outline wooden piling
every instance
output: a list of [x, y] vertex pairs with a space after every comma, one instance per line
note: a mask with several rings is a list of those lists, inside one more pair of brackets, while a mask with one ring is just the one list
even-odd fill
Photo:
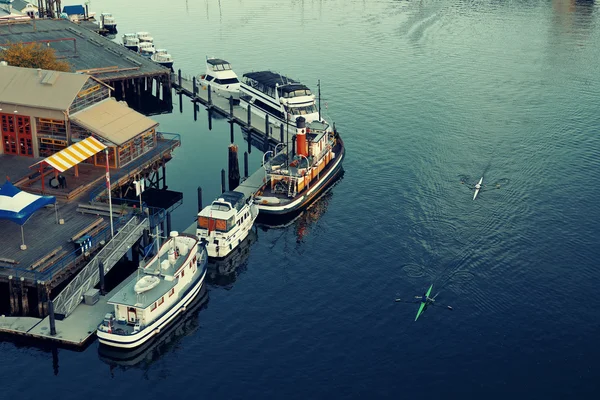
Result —
[[28, 287], [24, 285], [24, 277], [20, 277], [20, 285], [21, 311], [21, 315], [25, 316], [29, 315], [28, 291]]
[[229, 190], [233, 190], [239, 185], [240, 177], [239, 170], [238, 151], [238, 147], [232, 143], [228, 148], [228, 152], [229, 182]]
[[202, 209], [202, 188], [199, 186], [198, 185], [197, 192], [197, 199], [198, 211], [199, 213]]
[[230, 143], [234, 143], [234, 125], [233, 121], [230, 121]]
[[49, 299], [48, 302], [49, 323], [50, 327], [50, 333], [52, 336], [56, 335], [55, 319], [53, 301]]
[[280, 142], [283, 143], [284, 143], [284, 125], [282, 124], [280, 124]]
[[105, 295], [105, 280], [104, 265], [102, 261], [101, 260], [98, 264], [99, 276], [100, 294], [102, 295]]
[[212, 107], [212, 91], [210, 83], [207, 88], [208, 93], [207, 94], [208, 98], [207, 100], [207, 104], [209, 108]]
[[233, 121], [233, 107], [234, 105], [233, 96], [230, 96], [229, 99], [229, 116], [232, 121]]
[[251, 106], [252, 105], [248, 104], [247, 113], [247, 122], [248, 128], [251, 128]]
[[223, 194], [226, 190], [225, 181], [225, 171], [223, 168], [221, 171], [221, 186], [222, 192]]
[[248, 178], [249, 174], [248, 169], [249, 171], [248, 164], [248, 153], [246, 152], [244, 152], [244, 177], [247, 178]]

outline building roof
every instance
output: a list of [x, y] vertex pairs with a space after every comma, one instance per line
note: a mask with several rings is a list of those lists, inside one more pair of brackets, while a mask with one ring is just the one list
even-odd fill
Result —
[[140, 134], [158, 125], [158, 123], [128, 107], [126, 103], [122, 102], [118, 102], [113, 98], [108, 98], [92, 106], [71, 115], [70, 119], [77, 124], [91, 131], [101, 137], [108, 140], [116, 145], [120, 145]]
[[4, 103], [56, 110], [68, 110], [71, 104], [90, 76], [81, 74], [8, 66], [0, 66], [0, 103]]
[[62, 11], [68, 15], [85, 15], [85, 10], [83, 6], [81, 5], [71, 5], [67, 6], [64, 6]]
[[[47, 19], [38, 19], [32, 20], [28, 18], [25, 22], [17, 24], [11, 24], [10, 28], [0, 25], [0, 45], [7, 43], [32, 42], [40, 42], [54, 49], [63, 60], [69, 63], [73, 71], [81, 71], [92, 75], [105, 82], [117, 79], [156, 76], [163, 75], [169, 77], [171, 70], [126, 48], [122, 45], [102, 36], [91, 30], [91, 28], [99, 29], [98, 25], [90, 22], [75, 23], [64, 19], [53, 20]], [[90, 29], [85, 27], [90, 25]]]

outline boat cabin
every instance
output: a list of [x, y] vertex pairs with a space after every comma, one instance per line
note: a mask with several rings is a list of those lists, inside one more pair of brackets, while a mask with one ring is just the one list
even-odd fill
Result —
[[223, 193], [217, 200], [213, 201], [209, 207], [205, 207], [198, 215], [198, 229], [206, 229], [209, 231], [228, 232], [237, 225], [236, 216], [239, 211], [241, 211], [245, 204], [244, 194], [236, 191], [229, 191]]
[[221, 59], [208, 59], [207, 62], [208, 67], [213, 71], [223, 71], [230, 70], [232, 69], [230, 64], [228, 61]]

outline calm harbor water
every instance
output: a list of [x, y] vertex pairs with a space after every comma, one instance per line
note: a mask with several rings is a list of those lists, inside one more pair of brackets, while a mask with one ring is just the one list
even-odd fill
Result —
[[[238, 270], [227, 277], [213, 277], [201, 305], [156, 347], [123, 363], [100, 358], [96, 342], [82, 352], [43, 349], [0, 341], [2, 398], [102, 398], [114, 394], [152, 398], [195, 396], [212, 399], [253, 398], [392, 398], [418, 396], [429, 398], [570, 398], [597, 393], [600, 324], [598, 296], [594, 295], [598, 280], [599, 163], [600, 11], [594, 1], [560, 0], [537, 1], [209, 0], [163, 2], [106, 0], [91, 2], [90, 10], [114, 13], [120, 33], [150, 31], [157, 46], [167, 48], [185, 74], [203, 72], [205, 55], [227, 58], [238, 73], [270, 68], [300, 80], [315, 89], [321, 79], [325, 112], [336, 124], [347, 146], [344, 177], [322, 200], [287, 228], [259, 229]], [[173, 228], [182, 230], [192, 223], [196, 212], [196, 186], [203, 186], [205, 203], [219, 194], [219, 171], [226, 166], [229, 125], [215, 118], [210, 131], [204, 109], [194, 122], [191, 102], [183, 97], [183, 111], [156, 117], [164, 131], [181, 133], [183, 142], [167, 169], [169, 188], [184, 192], [184, 204], [173, 215]], [[415, 323], [416, 306], [393, 301], [422, 293], [433, 281], [440, 292], [437, 302], [454, 306], [454, 312], [432, 307]], [[483, 173], [487, 184], [502, 183], [500, 189], [483, 191], [475, 202], [461, 178], [474, 183]], [[263, 154], [252, 149], [251, 170], [258, 168]], [[247, 148], [237, 126], [236, 139], [241, 151]]]

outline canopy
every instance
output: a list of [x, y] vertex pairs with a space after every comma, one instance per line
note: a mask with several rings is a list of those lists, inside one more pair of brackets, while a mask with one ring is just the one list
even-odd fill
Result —
[[78, 142], [43, 160], [45, 162], [60, 172], [63, 172], [99, 152], [107, 147], [97, 139], [91, 136], [79, 142]]
[[31, 216], [34, 212], [49, 204], [54, 204], [57, 199], [53, 196], [42, 196], [36, 195], [22, 191], [13, 185], [10, 181], [6, 181], [0, 188], [0, 219], [7, 219], [16, 223], [22, 226]]

